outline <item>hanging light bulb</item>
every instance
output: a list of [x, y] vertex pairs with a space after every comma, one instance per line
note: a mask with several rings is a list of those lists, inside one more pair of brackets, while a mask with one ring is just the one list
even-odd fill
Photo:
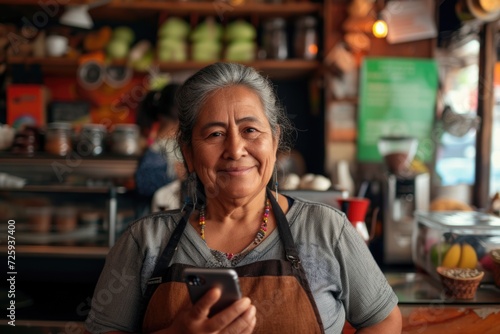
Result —
[[386, 21], [383, 19], [382, 15], [378, 14], [377, 19], [374, 23], [372, 27], [372, 31], [373, 35], [377, 38], [384, 38], [387, 36], [388, 32], [388, 27]]

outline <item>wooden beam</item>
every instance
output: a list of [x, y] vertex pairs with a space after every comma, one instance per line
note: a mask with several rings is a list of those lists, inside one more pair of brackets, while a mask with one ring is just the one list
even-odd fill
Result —
[[478, 114], [481, 118], [481, 125], [478, 130], [476, 140], [475, 183], [473, 193], [473, 204], [478, 208], [486, 209], [489, 204], [489, 189], [491, 161], [492, 137], [494, 98], [494, 69], [496, 58], [495, 39], [496, 23], [485, 23], [480, 32], [479, 72], [478, 93]]

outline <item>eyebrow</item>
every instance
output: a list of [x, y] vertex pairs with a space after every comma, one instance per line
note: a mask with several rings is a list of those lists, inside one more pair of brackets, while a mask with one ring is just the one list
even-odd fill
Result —
[[[237, 125], [245, 122], [255, 122], [259, 124], [261, 124], [260, 120], [256, 117], [252, 116], [248, 116], [240, 119], [236, 120], [236, 123]], [[225, 127], [226, 125], [226, 123], [222, 122], [209, 122], [202, 127], [202, 130], [205, 130], [212, 127], [218, 127], [216, 126]]]

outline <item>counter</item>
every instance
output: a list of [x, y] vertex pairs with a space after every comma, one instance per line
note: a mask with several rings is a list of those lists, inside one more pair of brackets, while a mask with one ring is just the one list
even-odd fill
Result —
[[[481, 284], [476, 294], [475, 299], [466, 301], [454, 300], [445, 297], [440, 282], [425, 274], [412, 272], [404, 273], [385, 273], [385, 275], [399, 299], [399, 305], [403, 319], [403, 334], [473, 334], [477, 333], [486, 334], [500, 333], [500, 289], [489, 283]], [[343, 334], [350, 334], [356, 332], [347, 323]]]
[[475, 299], [471, 300], [457, 300], [448, 298], [444, 295], [441, 283], [428, 275], [421, 273], [408, 272], [410, 273], [386, 273], [385, 275], [389, 283], [399, 298], [399, 304], [403, 306], [416, 304], [425, 305], [460, 305], [495, 305], [500, 308], [500, 289], [495, 287], [493, 283], [482, 283], [478, 289]]
[[424, 274], [416, 273], [393, 273], [385, 275], [399, 298], [399, 304], [403, 317], [403, 334], [418, 333], [437, 333], [441, 334], [445, 331], [452, 334], [463, 333], [500, 333], [500, 289], [490, 283], [481, 284], [473, 300], [456, 300], [447, 298], [444, 294], [440, 282]]
[[[464, 301], [447, 299], [442, 292], [441, 286], [439, 282], [425, 274], [412, 272], [391, 272], [385, 274], [388, 280], [398, 297], [400, 307], [403, 317], [403, 334], [435, 334], [468, 334], [477, 333], [486, 334], [500, 333], [500, 289], [489, 283], [481, 284], [474, 300]], [[92, 286], [88, 284], [84, 285], [65, 284], [57, 283], [58, 293], [53, 295], [57, 296], [58, 302], [56, 307], [49, 305], [47, 298], [43, 298], [46, 304], [41, 304], [42, 310], [37, 311], [33, 309], [29, 312], [19, 312], [20, 317], [16, 321], [16, 327], [9, 326], [4, 318], [0, 320], [0, 333], [31, 334], [58, 333], [79, 334], [83, 333], [82, 327], [84, 318], [83, 314], [78, 315], [75, 311], [82, 301], [86, 301], [88, 296], [92, 294]], [[344, 334], [355, 333], [347, 323]], [[62, 298], [65, 292], [71, 291], [72, 298]], [[42, 290], [55, 291], [49, 287], [45, 286]], [[61, 311], [66, 308], [66, 314]]]

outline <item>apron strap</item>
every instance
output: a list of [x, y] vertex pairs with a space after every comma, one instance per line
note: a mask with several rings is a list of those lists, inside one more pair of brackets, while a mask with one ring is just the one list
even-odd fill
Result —
[[277, 220], [277, 224], [278, 230], [284, 246], [286, 259], [291, 262], [295, 269], [299, 269], [301, 262], [296, 248], [294, 242], [286, 217], [281, 208], [272, 194], [271, 190], [267, 189], [267, 195], [270, 201], [272, 206], [273, 212]]
[[292, 264], [292, 270], [296, 271], [296, 276], [307, 295], [312, 305], [315, 312], [318, 323], [323, 333], [324, 333], [324, 329], [321, 317], [312, 293], [306, 274], [299, 257], [287, 219], [281, 208], [272, 194], [271, 190], [267, 189], [267, 195], [271, 203], [274, 214], [277, 220], [277, 227], [284, 246], [286, 259]]
[[166, 268], [168, 268], [169, 264], [173, 257], [180, 239], [182, 236], [188, 221], [188, 212], [187, 210], [181, 219], [178, 224], [170, 238], [166, 246], [163, 250], [156, 264], [155, 268], [151, 277], [148, 281], [145, 293], [146, 300], [150, 301], [149, 300], [153, 294], [157, 286], [162, 282], [162, 278]]

